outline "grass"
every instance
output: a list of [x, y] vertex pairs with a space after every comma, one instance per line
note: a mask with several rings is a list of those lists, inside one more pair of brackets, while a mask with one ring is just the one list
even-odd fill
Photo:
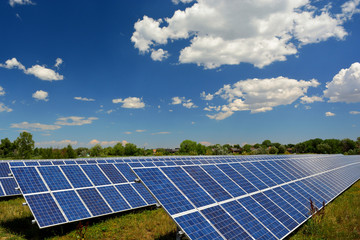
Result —
[[339, 196], [332, 202], [325, 206], [323, 216], [318, 215], [309, 220], [292, 234], [288, 238], [288, 240], [299, 240], [337, 239], [341, 240], [356, 239], [360, 239], [360, 180]]
[[[155, 209], [147, 208], [141, 210], [131, 211], [89, 220], [89, 224], [85, 234], [85, 239], [94, 239], [149, 240], [153, 239], [162, 240], [175, 239], [176, 233], [176, 225], [163, 209]], [[360, 180], [350, 188], [325, 207], [324, 216], [316, 216], [308, 221], [288, 237], [287, 240], [316, 239], [360, 239]], [[0, 199], [0, 240], [46, 239], [53, 240], [57, 240], [80, 239], [80, 234], [77, 230], [77, 223], [72, 223], [55, 227], [40, 230], [37, 226], [30, 223], [33, 218], [31, 213], [27, 206], [22, 206], [24, 200], [22, 197]], [[81, 224], [87, 225], [86, 221]]]

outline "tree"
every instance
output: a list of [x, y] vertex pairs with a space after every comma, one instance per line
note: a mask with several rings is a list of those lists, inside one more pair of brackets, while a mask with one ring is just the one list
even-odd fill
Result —
[[326, 143], [320, 143], [322, 144], [318, 144], [316, 148], [317, 148], [317, 153], [324, 154], [329, 154], [331, 152], [331, 148], [330, 145], [329, 145]]
[[203, 145], [199, 143], [198, 143], [196, 147], [196, 151], [198, 155], [205, 155], [206, 153], [206, 147]]
[[278, 148], [277, 148], [274, 146], [269, 149], [269, 154], [277, 154], [278, 152]]
[[102, 155], [103, 149], [101, 145], [99, 144], [97, 144], [91, 148], [90, 151], [90, 156], [94, 157], [98, 157]]
[[243, 146], [243, 150], [247, 153], [250, 153], [251, 152], [251, 148], [252, 146], [248, 144], [246, 144]]
[[124, 151], [125, 155], [128, 156], [132, 156], [136, 155], [137, 151], [137, 147], [136, 145], [131, 143], [127, 143], [125, 146]]
[[125, 152], [124, 148], [122, 144], [123, 143], [117, 143], [113, 148], [112, 154], [116, 156], [124, 156]]
[[284, 154], [286, 151], [286, 147], [284, 145], [280, 145], [278, 148], [278, 153], [280, 154]]
[[197, 143], [193, 141], [189, 140], [184, 140], [180, 145], [179, 153], [180, 152], [182, 154], [190, 154], [190, 152], [196, 152]]
[[76, 153], [70, 144], [69, 144], [66, 149], [66, 152], [67, 158], [75, 158], [77, 157]]
[[22, 132], [19, 137], [15, 140], [15, 144], [17, 151], [18, 157], [24, 159], [30, 159], [33, 153], [33, 151], [35, 143], [33, 139], [32, 138], [32, 134], [28, 132]]
[[267, 148], [271, 146], [272, 144], [270, 140], [264, 140], [261, 145], [265, 146]]
[[351, 150], [355, 149], [356, 145], [356, 143], [352, 140], [347, 138], [345, 139], [344, 139], [341, 141], [342, 145], [342, 149], [343, 153], [345, 153], [349, 151], [350, 150]]
[[3, 139], [1, 139], [0, 148], [0, 157], [11, 157], [13, 154], [14, 148], [14, 144], [7, 138]]

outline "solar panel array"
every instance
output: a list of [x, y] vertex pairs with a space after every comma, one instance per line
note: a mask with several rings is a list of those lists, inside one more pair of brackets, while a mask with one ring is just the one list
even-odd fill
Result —
[[40, 228], [48, 227], [89, 218], [91, 218], [138, 208], [156, 204], [155, 200], [142, 184], [133, 182], [136, 177], [128, 165], [123, 163], [113, 164], [107, 163], [103, 164], [58, 165], [46, 166], [11, 167], [12, 172], [30, 209], [34, 216], [36, 221]]
[[14, 178], [10, 176], [9, 175], [10, 171], [9, 164], [6, 162], [0, 162], [0, 197], [8, 196], [19, 195], [20, 193], [19, 191], [15, 189], [17, 186], [17, 185]]
[[281, 239], [285, 237], [310, 217], [309, 211], [311, 198], [318, 210], [322, 208], [322, 203], [328, 203], [360, 178], [360, 156], [329, 156], [276, 158], [266, 157], [244, 161], [240, 159], [226, 163], [212, 163], [196, 165], [144, 167], [132, 168], [147, 188], [190, 239]]

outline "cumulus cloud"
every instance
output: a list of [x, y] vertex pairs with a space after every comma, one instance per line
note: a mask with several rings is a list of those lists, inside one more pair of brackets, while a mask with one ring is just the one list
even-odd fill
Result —
[[83, 97], [74, 97], [75, 100], [84, 101], [95, 101], [95, 99]]
[[125, 140], [121, 141], [101, 141], [94, 139], [90, 141], [89, 144], [90, 145], [94, 145], [99, 144], [103, 146], [113, 146], [119, 143], [123, 144], [121, 145], [126, 145], [126, 143], [129, 143]]
[[38, 147], [65, 147], [69, 145], [70, 145], [74, 146], [78, 144], [78, 141], [68, 140], [63, 140], [57, 141], [54, 140], [50, 141], [37, 142], [34, 144]]
[[3, 87], [0, 86], [0, 96], [6, 95], [5, 94], [5, 89], [4, 91]]
[[[176, 40], [187, 39], [191, 43], [180, 51], [179, 63], [193, 63], [206, 68], [215, 68], [225, 64], [232, 65], [244, 62], [249, 63], [261, 68], [276, 61], [285, 61], [287, 56], [296, 54], [302, 45], [321, 42], [331, 38], [343, 40], [348, 34], [342, 25], [351, 18], [353, 14], [358, 13], [359, 0], [351, 0], [342, 5], [342, 12], [336, 15], [331, 12], [332, 8], [327, 2], [317, 2], [316, 6], [312, 6], [308, 0], [269, 0], [265, 1], [211, 0], [196, 0], [195, 3], [183, 10], [176, 10], [172, 17], [157, 19], [145, 16], [134, 24], [135, 31], [130, 39], [141, 53], [152, 53], [160, 45], [165, 45]], [[172, 0], [174, 4], [194, 2], [190, 0]]]
[[197, 108], [197, 106], [193, 103], [191, 99], [187, 99], [184, 97], [179, 97], [177, 96], [172, 98], [172, 103], [170, 104], [174, 105], [178, 105], [180, 104], [185, 107], [189, 109], [193, 108]]
[[35, 3], [34, 3], [30, 0], [9, 0], [9, 2], [10, 6], [14, 7], [16, 5], [35, 5]]
[[37, 100], [41, 100], [46, 101], [50, 100], [48, 98], [48, 92], [46, 92], [42, 90], [40, 90], [36, 91], [36, 92], [32, 94], [32, 97], [36, 99]]
[[304, 96], [299, 99], [301, 99], [301, 103], [306, 104], [317, 102], [323, 102], [323, 98], [318, 96], [314, 96], [310, 97], [308, 96]]
[[21, 122], [23, 123], [14, 123], [9, 127], [13, 128], [24, 129], [34, 131], [45, 131], [56, 130], [61, 128], [61, 126], [56, 125], [52, 125], [37, 123]]
[[341, 69], [338, 74], [335, 75], [331, 82], [326, 83], [326, 88], [327, 88], [324, 92], [324, 97], [329, 98], [329, 102], [342, 102], [351, 103], [360, 102], [360, 63], [355, 61], [349, 68], [345, 69]]
[[334, 113], [330, 112], [326, 112], [325, 115], [327, 117], [331, 117], [337, 115]]
[[169, 57], [168, 51], [166, 51], [160, 48], [161, 49], [156, 50], [152, 50], [151, 54], [151, 58], [155, 61], [162, 61], [167, 58]]
[[211, 119], [222, 120], [230, 116], [237, 111], [251, 111], [251, 113], [256, 113], [270, 111], [274, 107], [282, 105], [287, 105], [291, 104], [306, 93], [309, 87], [317, 87], [320, 83], [315, 79], [308, 81], [291, 79], [284, 77], [276, 77], [278, 78], [264, 79], [250, 79], [238, 82], [232, 85], [224, 85], [224, 87], [218, 90], [214, 95], [218, 96], [227, 101], [227, 104], [220, 106], [210, 106], [205, 110], [209, 111], [216, 110], [220, 112], [212, 115], [208, 114], [207, 116]]
[[64, 77], [58, 73], [53, 70], [40, 65], [34, 65], [31, 67], [26, 69], [25, 66], [20, 63], [16, 58], [12, 58], [5, 61], [5, 64], [0, 64], [0, 67], [3, 67], [8, 69], [12, 69], [16, 68], [22, 70], [25, 74], [32, 75], [42, 80], [49, 81], [59, 80], [63, 80]]
[[11, 112], [14, 110], [10, 108], [3, 103], [0, 102], [0, 112]]
[[357, 115], [360, 114], [360, 111], [350, 111], [349, 113], [353, 115]]
[[122, 103], [122, 108], [144, 108], [145, 106], [145, 104], [142, 100], [142, 98], [134, 97], [127, 97], [129, 98], [121, 99], [113, 99], [112, 102], [116, 104], [118, 103]]
[[64, 61], [60, 58], [57, 58], [54, 66], [55, 67], [59, 68], [59, 67], [63, 62]]
[[211, 93], [206, 94], [204, 90], [200, 95], [200, 96], [203, 100], [210, 101], [213, 99], [214, 95], [210, 94]]
[[93, 121], [99, 119], [96, 117], [91, 117], [87, 118], [85, 117], [72, 116], [68, 117], [64, 117], [58, 118], [55, 124], [67, 126], [81, 126], [87, 124], [91, 124]]

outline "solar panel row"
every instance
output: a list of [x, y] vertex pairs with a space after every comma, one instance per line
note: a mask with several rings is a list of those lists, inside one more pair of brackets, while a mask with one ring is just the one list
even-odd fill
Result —
[[[79, 165], [86, 164], [109, 163], [127, 163], [132, 167], [142, 167], [165, 166], [185, 165], [217, 163], [221, 162], [225, 163], [229, 162], [250, 161], [260, 161], [272, 159], [272, 160], [289, 159], [295, 159], [299, 156], [292, 156], [290, 157], [285, 155], [277, 156], [268, 156], [260, 155], [258, 156], [191, 156], [183, 157], [185, 156], [167, 157], [131, 157], [121, 158], [79, 159], [74, 160], [68, 159], [63, 159], [51, 160], [47, 159], [43, 160], [5, 160], [0, 163], [0, 197], [7, 196], [20, 195], [19, 191], [14, 189], [14, 186], [17, 187], [15, 180], [7, 175], [11, 173], [11, 172], [9, 167], [24, 166], [40, 166], [63, 165]], [[302, 158], [316, 158], [318, 155], [302, 155]]]
[[41, 166], [11, 167], [12, 172], [20, 188], [22, 193], [32, 212], [40, 228], [47, 227], [93, 217], [100, 216], [151, 205], [156, 204], [155, 200], [142, 184], [133, 182], [136, 177], [127, 164], [121, 163], [119, 164], [98, 164], [76, 165]]
[[132, 169], [174, 220], [191, 239], [282, 239], [309, 218], [310, 199], [314, 202], [317, 208], [321, 208], [323, 202], [328, 203], [343, 191], [360, 178], [360, 157], [334, 156], [325, 158], [319, 157], [302, 159], [298, 158], [283, 160], [268, 160], [262, 161], [186, 166], [140, 168]]

